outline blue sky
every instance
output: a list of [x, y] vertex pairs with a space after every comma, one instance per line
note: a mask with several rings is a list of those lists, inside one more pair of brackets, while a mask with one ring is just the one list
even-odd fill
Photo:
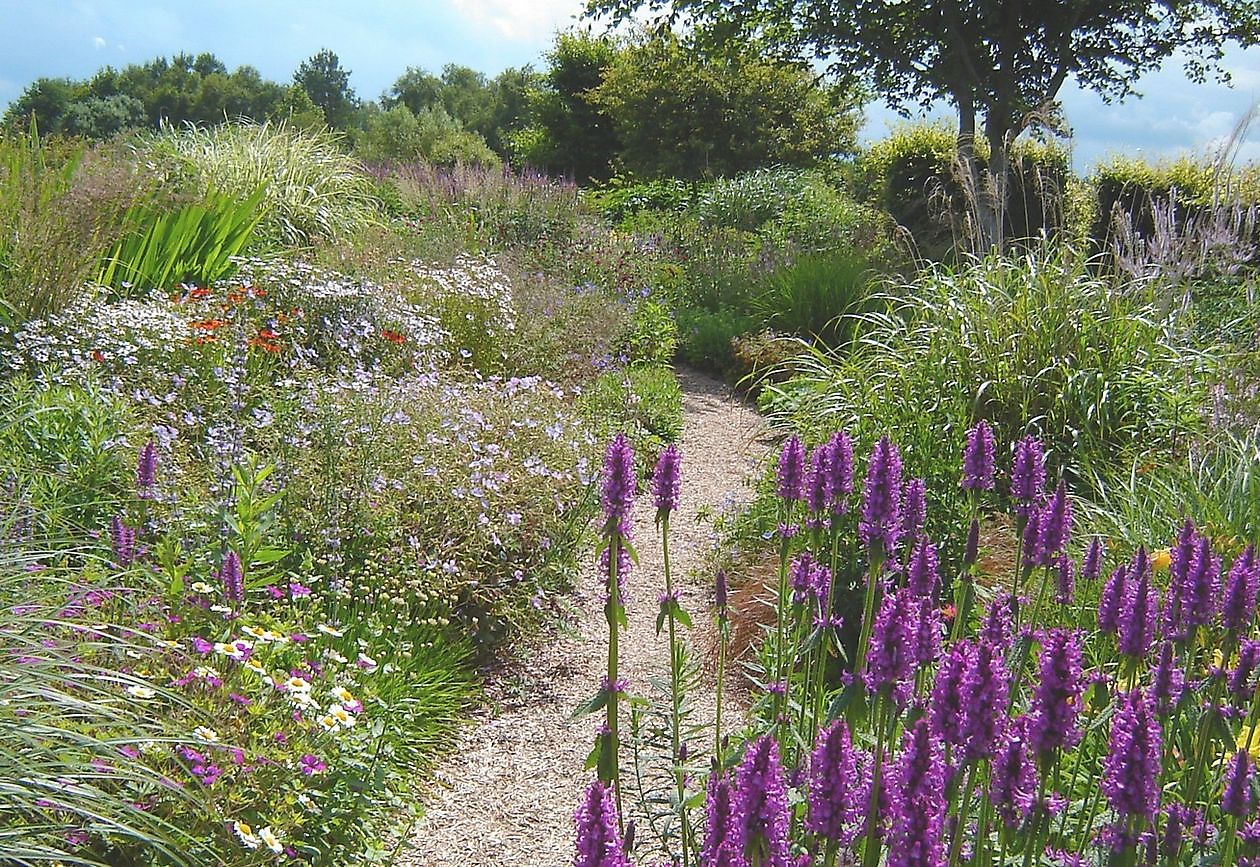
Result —
[[[0, 0], [0, 106], [9, 103], [28, 83], [41, 76], [87, 77], [103, 65], [121, 66], [179, 52], [213, 52], [229, 67], [252, 64], [266, 77], [286, 82], [300, 61], [326, 46], [337, 52], [360, 97], [377, 98], [408, 65], [436, 71], [450, 61], [494, 74], [506, 67], [534, 63], [537, 67], [555, 32], [572, 24], [582, 0], [329, 0], [200, 0]], [[1139, 153], [1152, 158], [1210, 146], [1227, 136], [1237, 120], [1260, 96], [1260, 48], [1228, 51], [1225, 65], [1234, 75], [1234, 87], [1189, 84], [1175, 61], [1138, 84], [1145, 97], [1111, 107], [1069, 85], [1062, 96], [1074, 136], [1075, 162], [1081, 170], [1112, 153]], [[897, 117], [881, 105], [869, 106], [865, 138], [881, 137]], [[1242, 152], [1245, 158], [1260, 160], [1260, 129], [1253, 128]], [[947, 108], [936, 113], [950, 119]]]

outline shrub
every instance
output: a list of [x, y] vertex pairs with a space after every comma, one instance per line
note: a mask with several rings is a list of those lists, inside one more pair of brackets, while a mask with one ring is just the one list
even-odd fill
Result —
[[854, 248], [801, 257], [770, 274], [767, 288], [753, 299], [752, 308], [766, 326], [784, 333], [817, 338], [831, 346], [846, 345], [852, 332], [850, 315], [865, 312], [869, 284], [872, 277], [870, 263], [865, 253]]
[[757, 318], [728, 308], [721, 308], [715, 311], [692, 307], [682, 307], [676, 313], [679, 332], [679, 356], [690, 365], [725, 376], [734, 369], [733, 341], [756, 327]]
[[615, 225], [623, 225], [631, 218], [644, 211], [682, 211], [693, 201], [699, 188], [695, 183], [675, 178], [666, 178], [647, 181], [638, 181], [623, 175], [616, 175], [603, 185], [584, 190], [583, 195], [586, 202], [606, 219]]
[[284, 124], [225, 124], [210, 128], [187, 127], [179, 130], [168, 128], [141, 141], [140, 157], [152, 163], [164, 184], [189, 185], [200, 195], [212, 190], [243, 200], [264, 186], [266, 191], [259, 228], [260, 237], [272, 243], [299, 245], [322, 239], [341, 239], [375, 220], [378, 207], [370, 177], [363, 173], [358, 163], [341, 149], [340, 138], [328, 131], [292, 128]]
[[597, 440], [608, 440], [617, 432], [624, 433], [634, 447], [639, 460], [641, 474], [650, 473], [661, 450], [681, 437], [683, 425], [681, 389], [671, 367], [657, 364], [644, 364], [606, 371], [583, 390], [579, 403], [583, 415], [592, 424]]
[[473, 165], [496, 168], [502, 163], [479, 133], [467, 130], [441, 106], [423, 108], [416, 114], [403, 104], [369, 116], [365, 129], [355, 140], [356, 150], [365, 160], [378, 163], [423, 161], [438, 166]]

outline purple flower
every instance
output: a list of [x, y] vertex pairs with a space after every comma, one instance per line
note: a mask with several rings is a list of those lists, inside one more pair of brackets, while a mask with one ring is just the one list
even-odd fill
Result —
[[137, 463], [136, 473], [137, 495], [138, 499], [153, 499], [155, 494], [157, 458], [155, 441], [150, 437], [140, 454]]
[[1015, 829], [1030, 816], [1036, 800], [1037, 774], [1024, 734], [1023, 718], [1009, 726], [993, 760], [990, 788], [990, 799], [1007, 828]]
[[926, 520], [926, 482], [922, 479], [912, 479], [905, 483], [902, 496], [902, 515], [901, 534], [907, 546], [913, 546], [925, 526]]
[[987, 642], [980, 642], [975, 648], [962, 678], [961, 688], [963, 704], [961, 739], [965, 758], [971, 760], [992, 757], [1005, 722], [1009, 690], [1009, 676], [1000, 650]]
[[830, 504], [832, 479], [830, 466], [832, 454], [828, 443], [815, 448], [810, 455], [809, 464], [810, 468], [807, 481], [806, 500], [810, 511], [816, 514], [820, 514], [827, 510]]
[[734, 848], [735, 844], [733, 837], [732, 790], [730, 782], [723, 776], [715, 772], [709, 776], [706, 804], [705, 833], [704, 843], [700, 855], [700, 863], [706, 867], [714, 867], [721, 864], [736, 865], [742, 857], [742, 853]]
[[1250, 758], [1247, 750], [1239, 749], [1231, 760], [1222, 794], [1221, 807], [1223, 813], [1240, 818], [1250, 817], [1256, 806], [1251, 784], [1252, 770]]
[[981, 628], [980, 639], [988, 642], [997, 647], [1008, 647], [1012, 639], [1013, 618], [1012, 613], [1016, 598], [1009, 594], [1005, 594], [994, 599], [990, 604]]
[[846, 432], [841, 431], [833, 434], [828, 442], [830, 477], [828, 488], [832, 511], [837, 515], [847, 512], [849, 495], [853, 493], [854, 479], [854, 465], [852, 441]]
[[933, 686], [928, 711], [928, 718], [935, 734], [946, 742], [954, 746], [961, 745], [966, 700], [963, 691], [963, 680], [972, 663], [974, 647], [969, 640], [962, 640], [952, 645], [941, 661]]
[[1043, 516], [1041, 511], [1033, 510], [1028, 514], [1022, 538], [1021, 552], [1022, 562], [1025, 569], [1031, 569], [1040, 564], [1041, 560], [1040, 537], [1040, 523]]
[[1157, 663], [1152, 670], [1151, 698], [1159, 715], [1165, 717], [1172, 714], [1180, 700], [1184, 690], [1184, 674], [1177, 665], [1172, 641], [1164, 641], [1161, 645]]
[[1080, 739], [1081, 735], [1077, 727], [1080, 699], [1084, 690], [1081, 649], [1074, 633], [1064, 629], [1049, 629], [1043, 637], [1039, 666], [1040, 681], [1034, 691], [1028, 717], [1028, 741], [1037, 757], [1049, 759], [1056, 750], [1073, 747]]
[[1010, 494], [1016, 505], [1016, 513], [1022, 517], [1027, 517], [1041, 496], [1045, 481], [1044, 452], [1041, 442], [1032, 436], [1025, 436], [1017, 445], [1012, 464]]
[[727, 612], [727, 599], [728, 593], [726, 573], [721, 568], [716, 573], [715, 588], [715, 605], [719, 620], [725, 620]]
[[793, 591], [792, 600], [793, 604], [800, 604], [804, 602], [812, 590], [814, 562], [813, 557], [809, 552], [803, 552], [794, 558], [790, 566], [790, 583]]
[[136, 530], [126, 525], [120, 515], [116, 515], [111, 519], [110, 530], [111, 541], [116, 565], [121, 568], [126, 568], [134, 562], [136, 553]]
[[1058, 554], [1062, 552], [1070, 537], [1073, 523], [1073, 511], [1064, 483], [1061, 481], [1043, 508], [1038, 523], [1037, 553], [1039, 565], [1048, 566]]
[[667, 514], [678, 509], [679, 504], [681, 476], [680, 472], [681, 454], [676, 445], [671, 444], [662, 451], [657, 462], [651, 483], [658, 515]]
[[809, 811], [805, 826], [809, 831], [828, 840], [846, 844], [854, 839], [856, 832], [855, 826], [865, 809], [868, 794], [864, 768], [859, 751], [853, 747], [848, 729], [842, 720], [837, 720], [820, 731], [810, 762], [808, 796]]
[[1133, 690], [1120, 698], [1118, 708], [1112, 720], [1108, 755], [1104, 758], [1101, 788], [1113, 810], [1124, 816], [1139, 816], [1152, 823], [1159, 808], [1161, 755], [1162, 741], [1160, 727], [1142, 690]]
[[244, 599], [244, 589], [242, 564], [238, 554], [230, 548], [224, 559], [218, 576], [223, 588], [225, 599], [233, 603], [241, 603]]
[[1151, 572], [1145, 550], [1140, 546], [1130, 565], [1119, 616], [1117, 648], [1120, 653], [1134, 659], [1143, 659], [1150, 650], [1156, 632], [1156, 616], [1159, 606], [1158, 592], [1151, 583]]
[[805, 472], [805, 449], [799, 437], [793, 434], [783, 445], [779, 459], [777, 475], [777, 494], [785, 501], [790, 503], [804, 498]]
[[993, 490], [995, 470], [995, 446], [993, 433], [986, 421], [980, 420], [968, 433], [964, 455], [961, 488], [968, 491]]
[[925, 534], [919, 537], [912, 552], [907, 569], [907, 589], [916, 596], [930, 599], [934, 599], [940, 585], [938, 552]]
[[1061, 554], [1057, 560], [1055, 600], [1059, 605], [1070, 605], [1074, 599], [1075, 589], [1075, 563], [1065, 554]]
[[601, 496], [606, 522], [606, 532], [614, 532], [625, 536], [629, 535], [631, 513], [637, 489], [634, 452], [624, 434], [619, 433], [612, 440], [606, 450], [602, 474]]
[[927, 597], [911, 598], [908, 602], [915, 608], [915, 647], [914, 656], [916, 664], [920, 666], [928, 666], [940, 657], [943, 627], [940, 611], [933, 599]]
[[883, 436], [874, 447], [869, 464], [859, 525], [859, 535], [862, 541], [876, 556], [889, 557], [895, 551], [901, 526], [901, 506], [902, 464], [899, 451], [887, 436]]
[[755, 862], [764, 867], [789, 867], [788, 827], [790, 814], [785, 776], [780, 762], [778, 744], [771, 736], [763, 735], [749, 746], [736, 772], [732, 836], [735, 850], [747, 857], [752, 853], [760, 853]]
[[1238, 664], [1229, 674], [1228, 686], [1231, 694], [1241, 701], [1245, 701], [1251, 697], [1253, 691], [1251, 684], [1252, 677], [1260, 663], [1260, 641], [1245, 639], [1241, 642], [1238, 652]]
[[573, 863], [574, 867], [630, 867], [630, 862], [625, 853], [618, 829], [618, 822], [612, 788], [597, 780], [591, 783], [574, 816], [576, 832], [576, 855]]
[[327, 763], [317, 756], [309, 753], [303, 755], [299, 760], [299, 769], [303, 776], [311, 776], [327, 770]]
[[1197, 541], [1189, 570], [1186, 576], [1181, 600], [1182, 630], [1188, 638], [1197, 627], [1209, 625], [1214, 617], [1219, 591], [1220, 559], [1212, 554], [1210, 540], [1205, 536], [1200, 536]]
[[1122, 564], [1114, 570], [1109, 578], [1105, 583], [1100, 593], [1097, 620], [1097, 627], [1100, 632], [1107, 633], [1114, 633], [1118, 631], [1121, 609], [1128, 583], [1127, 579], [1128, 565]]
[[1260, 592], [1260, 567], [1257, 563], [1255, 545], [1249, 545], [1234, 561], [1225, 584], [1224, 594], [1222, 598], [1221, 612], [1222, 626], [1231, 632], [1240, 633], [1248, 629], [1254, 618], [1258, 592]]
[[1090, 582], [1097, 580], [1100, 575], [1104, 550], [1102, 541], [1100, 537], [1094, 536], [1091, 540], [1081, 564], [1080, 576], [1083, 581]]
[[910, 679], [914, 669], [917, 646], [916, 617], [910, 594], [903, 591], [886, 593], [881, 603], [870, 633], [865, 680], [868, 689], [875, 693], [886, 689], [899, 703], [909, 696]]
[[892, 821], [887, 846], [887, 867], [936, 867], [945, 863], [944, 840], [943, 834], [946, 805], [944, 793], [944, 771], [939, 745], [933, 737], [926, 719], [921, 717], [904, 735], [902, 752], [889, 781], [889, 803]]
[[980, 531], [980, 525], [978, 519], [973, 518], [970, 524], [965, 544], [963, 562], [965, 567], [969, 567], [976, 562], [978, 555], [978, 551]]

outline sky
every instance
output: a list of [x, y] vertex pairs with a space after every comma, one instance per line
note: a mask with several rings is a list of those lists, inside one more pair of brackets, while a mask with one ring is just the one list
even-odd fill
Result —
[[[182, 51], [190, 53], [212, 52], [230, 68], [248, 63], [273, 80], [288, 81], [300, 62], [325, 47], [337, 53], [360, 98], [378, 98], [409, 65], [437, 72], [447, 63], [466, 65], [492, 75], [510, 66], [543, 66], [542, 56], [558, 31], [574, 25], [584, 3], [578, 0], [266, 0], [0, 0], [0, 106], [6, 105], [39, 76], [85, 78], [104, 65], [119, 67]], [[1175, 61], [1137, 84], [1143, 96], [1113, 107], [1069, 84], [1061, 95], [1073, 136], [1074, 164], [1082, 171], [1111, 154], [1135, 154], [1154, 159], [1215, 147], [1228, 136], [1240, 117], [1260, 98], [1260, 47], [1246, 50], [1228, 48], [1224, 66], [1233, 74], [1233, 87], [1188, 82]], [[863, 139], [881, 138], [900, 119], [884, 105], [869, 105]], [[1260, 160], [1260, 126], [1253, 126], [1239, 153], [1243, 159]], [[947, 106], [931, 114], [952, 121]]]

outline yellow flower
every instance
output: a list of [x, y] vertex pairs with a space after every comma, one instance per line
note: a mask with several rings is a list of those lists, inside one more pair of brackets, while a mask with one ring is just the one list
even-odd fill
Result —
[[1171, 561], [1171, 554], [1170, 550], [1165, 548], [1153, 551], [1150, 556], [1150, 561], [1154, 570], [1158, 572], [1163, 572], [1169, 569]]
[[1253, 758], [1260, 761], [1260, 732], [1254, 732], [1252, 727], [1244, 724], [1241, 729], [1236, 742], [1237, 749], [1247, 749]]

